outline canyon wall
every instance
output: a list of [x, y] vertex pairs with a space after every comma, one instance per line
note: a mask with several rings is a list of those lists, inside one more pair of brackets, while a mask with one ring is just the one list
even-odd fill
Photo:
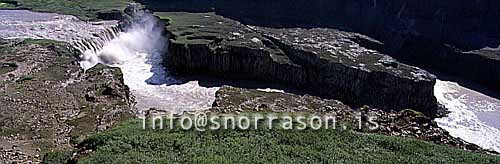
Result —
[[363, 35], [331, 29], [280, 29], [246, 26], [238, 22], [217, 15], [206, 13], [195, 14], [189, 13], [156, 13], [161, 17], [167, 17], [171, 20], [167, 30], [170, 36], [169, 51], [165, 57], [166, 65], [173, 71], [180, 74], [195, 75], [213, 75], [230, 79], [250, 79], [282, 84], [307, 90], [309, 93], [339, 100], [353, 106], [367, 105], [387, 110], [401, 110], [409, 108], [415, 109], [432, 116], [436, 113], [437, 103], [432, 91], [436, 80], [434, 76], [420, 69], [400, 63], [388, 56], [371, 49], [368, 47], [377, 47], [383, 44]]
[[[382, 51], [396, 58], [417, 66], [424, 67], [478, 83], [500, 92], [500, 75], [498, 70], [500, 63], [498, 50], [486, 52], [479, 49], [490, 47], [497, 48], [500, 44], [500, 5], [500, 1], [494, 0], [394, 0], [260, 0], [167, 0], [161, 1], [139, 0], [154, 11], [171, 11], [212, 12], [236, 20], [245, 24], [269, 27], [333, 28], [360, 33], [376, 39], [384, 43]], [[461, 68], [458, 68], [454, 61], [459, 61]], [[492, 54], [497, 56], [492, 58]]]

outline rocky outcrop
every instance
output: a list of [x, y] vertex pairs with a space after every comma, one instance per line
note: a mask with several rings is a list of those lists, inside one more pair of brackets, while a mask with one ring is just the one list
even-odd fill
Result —
[[3, 127], [0, 131], [0, 163], [18, 163], [40, 162], [46, 151], [70, 149], [73, 143], [77, 143], [88, 135], [108, 128], [118, 122], [131, 117], [130, 111], [133, 100], [118, 68], [113, 68], [102, 65], [98, 65], [84, 72], [79, 66], [76, 57], [80, 55], [77, 50], [70, 48], [69, 44], [55, 41], [26, 39], [26, 40], [0, 40], [0, 53], [2, 57], [0, 63], [7, 63], [0, 68], [0, 123]]
[[434, 115], [437, 108], [437, 103], [433, 94], [434, 76], [420, 69], [400, 63], [388, 56], [366, 47], [376, 47], [382, 43], [359, 34], [330, 29], [277, 29], [253, 27], [249, 27], [232, 20], [212, 14], [172, 13], [156, 13], [161, 17], [167, 17], [171, 20], [167, 30], [170, 34], [169, 50], [165, 60], [168, 66], [178, 73], [185, 74], [209, 74], [231, 78], [260, 80], [264, 81], [284, 84], [305, 89], [314, 94], [338, 99], [351, 105], [368, 105], [388, 110], [399, 110], [411, 108], [421, 111], [428, 115]]
[[321, 98], [309, 95], [300, 95], [276, 91], [265, 91], [254, 89], [248, 89], [226, 86], [224, 86], [216, 92], [216, 99], [210, 111], [211, 112], [222, 113], [243, 112], [247, 111], [270, 112], [268, 111], [277, 112], [336, 112], [340, 115], [344, 115], [352, 109], [350, 107], [337, 100], [327, 99], [321, 99]]
[[[423, 67], [477, 83], [500, 92], [498, 85], [500, 75], [498, 71], [498, 60], [484, 57], [484, 53], [476, 51], [488, 47], [500, 47], [500, 1], [492, 0], [439, 0], [346, 0], [250, 0], [187, 0], [183, 1], [169, 0], [162, 1], [144, 0], [138, 0], [153, 10], [162, 11], [215, 12], [220, 15], [239, 21], [245, 24], [272, 27], [333, 28], [356, 32], [372, 37], [384, 43], [383, 49], [387, 54], [416, 66]], [[455, 63], [459, 60], [460, 66]], [[497, 54], [500, 50], [494, 50]], [[474, 50], [474, 53], [467, 53]]]
[[[269, 112], [280, 113], [294, 112], [295, 114], [306, 113], [314, 113], [317, 115], [324, 115], [335, 116], [337, 130], [346, 130], [346, 128], [352, 128], [352, 130], [369, 133], [376, 133], [390, 136], [411, 137], [435, 143], [472, 151], [483, 152], [489, 152], [476, 145], [467, 142], [459, 138], [452, 137], [448, 132], [441, 128], [430, 118], [425, 116], [421, 113], [413, 110], [393, 111], [389, 112], [364, 106], [358, 109], [353, 109], [337, 100], [325, 99], [308, 95], [300, 95], [289, 93], [273, 92], [224, 86], [216, 93], [216, 99], [213, 107], [209, 112], [224, 113], [246, 113], [250, 112], [263, 113]], [[369, 124], [368, 120], [374, 121]], [[376, 127], [373, 123], [377, 123]]]

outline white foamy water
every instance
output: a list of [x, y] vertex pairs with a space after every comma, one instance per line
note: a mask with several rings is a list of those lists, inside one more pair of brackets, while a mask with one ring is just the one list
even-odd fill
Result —
[[[8, 39], [21, 38], [48, 39], [68, 42], [72, 43], [84, 53], [80, 64], [84, 69], [88, 69], [100, 63], [121, 68], [124, 75], [125, 82], [130, 88], [137, 101], [136, 107], [140, 111], [151, 108], [159, 110], [175, 112], [201, 110], [209, 108], [215, 99], [215, 92], [219, 89], [216, 87], [209, 88], [200, 86], [197, 81], [192, 81], [184, 82], [169, 76], [162, 64], [162, 54], [165, 53], [167, 41], [162, 35], [162, 27], [157, 27], [156, 20], [149, 16], [145, 16], [144, 19], [119, 34], [117, 38], [113, 39], [108, 36], [104, 39], [92, 34], [98, 34], [113, 27], [117, 27], [118, 21], [87, 22], [82, 21], [73, 16], [50, 13], [41, 13], [24, 10], [0, 10], [0, 38]], [[81, 40], [87, 38], [101, 41], [104, 40], [112, 40], [107, 43], [94, 42], [94, 43], [84, 41], [87, 45], [82, 46], [83, 42]], [[97, 53], [92, 50], [82, 48], [101, 48]], [[103, 45], [88, 45], [89, 44], [105, 44]]]
[[467, 141], [481, 146], [482, 148], [494, 150], [500, 153], [500, 124], [499, 120], [500, 112], [500, 100], [488, 96], [470, 89], [463, 87], [456, 83], [452, 82], [437, 80], [435, 88], [435, 95], [439, 102], [445, 106], [451, 113], [446, 118], [440, 118], [435, 120], [440, 127], [448, 131], [452, 136], [461, 138]]
[[85, 52], [81, 66], [87, 69], [98, 63], [119, 67], [122, 71], [124, 75], [125, 84], [128, 85], [137, 102], [136, 106], [139, 114], [151, 108], [162, 111], [177, 112], [203, 110], [210, 108], [215, 100], [215, 92], [220, 88], [216, 87], [203, 87], [199, 85], [198, 81], [192, 81], [184, 82], [169, 76], [168, 72], [162, 64], [163, 60], [162, 55], [166, 52], [167, 40], [162, 34], [163, 27], [158, 26], [156, 18], [146, 14], [139, 22], [133, 24], [123, 32], [118, 35], [118, 37], [105, 44], [101, 50], [96, 53], [89, 51]]
[[84, 38], [88, 38], [92, 37], [92, 34], [97, 33], [103, 30], [117, 25], [117, 21], [86, 22], [80, 20], [74, 16], [49, 13], [41, 13], [24, 10], [0, 10], [0, 38], [8, 39], [21, 38], [48, 39], [60, 41], [72, 42]]
[[[200, 110], [210, 108], [215, 98], [215, 92], [219, 89], [215, 87], [209, 88], [200, 86], [197, 81], [183, 82], [168, 75], [168, 71], [162, 66], [162, 55], [166, 47], [166, 40], [161, 34], [161, 30], [154, 26], [154, 20], [145, 20], [142, 25], [137, 25], [120, 33], [118, 37], [107, 43], [103, 47], [97, 54], [90, 51], [85, 52], [84, 59], [80, 64], [87, 69], [98, 63], [102, 63], [121, 68], [124, 74], [125, 83], [129, 86], [137, 102], [136, 106], [140, 111], [151, 108], [174, 112]], [[439, 126], [449, 131], [451, 135], [458, 137], [487, 149], [500, 150], [500, 101], [475, 91], [463, 87], [455, 83], [438, 80], [435, 89], [435, 94], [439, 102], [446, 106], [451, 112], [448, 117], [437, 119]], [[117, 21], [93, 22], [84, 22], [73, 16], [47, 13], [39, 13], [22, 10], [0, 10], [0, 38], [26, 38], [49, 39], [70, 42], [78, 41], [82, 38], [93, 38], [92, 34], [99, 33], [104, 30], [117, 25]], [[270, 92], [283, 92], [278, 90], [266, 89], [260, 90]]]

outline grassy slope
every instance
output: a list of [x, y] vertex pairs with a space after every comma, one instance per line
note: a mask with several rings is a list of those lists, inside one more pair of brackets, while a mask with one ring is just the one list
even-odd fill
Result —
[[[31, 9], [35, 11], [48, 12], [52, 12], [64, 14], [74, 15], [84, 20], [93, 20], [97, 18], [97, 12], [104, 12], [116, 9], [121, 11], [126, 7], [128, 3], [133, 2], [133, 0], [15, 0], [20, 4], [19, 8], [27, 8]], [[0, 8], [2, 8], [1, 4]]]
[[500, 163], [500, 157], [483, 154], [472, 153], [413, 139], [363, 134], [347, 131], [324, 130], [316, 131], [307, 130], [303, 131], [266, 130], [256, 131], [238, 131], [232, 130], [204, 132], [155, 130], [142, 130], [142, 121], [133, 119], [110, 131], [92, 136], [83, 143], [96, 148], [96, 152], [80, 159], [78, 163], [187, 163], [255, 163], [272, 162], [287, 163], [312, 162], [317, 163], [321, 162], [364, 163], [434, 163], [438, 162], [481, 163]]

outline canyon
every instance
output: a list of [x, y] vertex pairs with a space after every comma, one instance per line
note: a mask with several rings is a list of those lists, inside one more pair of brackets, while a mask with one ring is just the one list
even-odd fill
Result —
[[[177, 13], [169, 13], [158, 14], [173, 22], [166, 30], [172, 32], [171, 47], [167, 56], [167, 66], [181, 74], [207, 74], [236, 79], [254, 78], [273, 83], [291, 84], [295, 87], [304, 88], [311, 94], [329, 96], [354, 106], [367, 105], [384, 109], [377, 102], [382, 102], [385, 95], [398, 95], [388, 89], [379, 90], [373, 89], [382, 86], [398, 87], [380, 77], [375, 80], [362, 80], [370, 85], [380, 82], [376, 87], [364, 87], [358, 83], [343, 83], [339, 79], [360, 77], [356, 73], [348, 75], [351, 71], [321, 77], [322, 70], [328, 70], [321, 61], [325, 53], [315, 48], [326, 50], [339, 46], [338, 41], [351, 40], [346, 45], [359, 46], [394, 58], [382, 63], [387, 67], [400, 66], [404, 63], [425, 69], [438, 76], [438, 82], [430, 84], [415, 83], [421, 95], [433, 95], [422, 99], [410, 96], [412, 100], [431, 106], [435, 95], [440, 103], [451, 112], [450, 116], [438, 120], [441, 126], [448, 130], [453, 131], [453, 135], [495, 150], [500, 149], [496, 138], [499, 134], [495, 119], [485, 116], [484, 111], [488, 111], [488, 115], [495, 115], [499, 112], [498, 101], [499, 68], [498, 33], [498, 11], [494, 10], [498, 3], [493, 1], [461, 1], [450, 5], [446, 2], [430, 1], [409, 2], [405, 1], [374, 1], [370, 3], [358, 1], [296, 1], [287, 3], [274, 1], [252, 1], [236, 2], [220, 0], [212, 1], [153, 2], [145, 0], [141, 1], [154, 11], [183, 11], [194, 12], [199, 14]], [[435, 108], [429, 111], [422, 107], [401, 105], [398, 109], [412, 108], [430, 115], [437, 113]], [[364, 101], [356, 98], [356, 94], [370, 95], [370, 92], [363, 92], [363, 88], [373, 91], [372, 100]], [[319, 37], [336, 31], [321, 28], [340, 29], [342, 37], [327, 35], [330, 40]], [[354, 63], [354, 69], [367, 70], [373, 75], [376, 69], [364, 69], [365, 62]], [[412, 89], [409, 85], [401, 85], [406, 89], [411, 93]], [[385, 109], [398, 110], [394, 105]], [[480, 140], [472, 139], [478, 136], [485, 136]], [[339, 51], [348, 56], [349, 51]], [[213, 12], [218, 15], [208, 14], [203, 12]], [[233, 30], [229, 34], [222, 30]], [[314, 77], [312, 81], [308, 81], [307, 77]], [[390, 100], [398, 99], [391, 96]]]
[[[251, 1], [206, 0], [164, 1], [138, 0], [144, 5], [133, 3], [122, 10], [91, 10], [97, 15], [72, 16], [48, 13], [39, 13], [22, 10], [0, 10], [0, 53], [7, 58], [0, 59], [0, 102], [7, 105], [2, 107], [0, 120], [7, 130], [1, 131], [7, 135], [0, 142], [1, 149], [20, 147], [29, 157], [22, 160], [41, 161], [34, 156], [48, 149], [72, 149], [65, 158], [77, 159], [96, 149], [95, 146], [105, 142], [94, 143], [86, 137], [97, 132], [104, 132], [126, 119], [175, 113], [179, 114], [199, 111], [220, 113], [237, 112], [337, 112], [343, 121], [350, 122], [356, 119], [348, 116], [352, 112], [369, 112], [377, 115], [382, 128], [374, 131], [361, 129], [357, 132], [412, 138], [475, 152], [496, 154], [500, 149], [500, 125], [496, 118], [500, 112], [499, 88], [500, 78], [500, 21], [499, 2], [489, 0], [469, 1], [460, 0], [453, 3], [438, 1], [373, 0], [369, 1], [354, 0], [272, 1], [255, 0]], [[2, 160], [20, 160], [12, 153], [2, 150]], [[82, 17], [106, 20], [81, 21]], [[22, 113], [21, 119], [11, 113]], [[40, 126], [48, 122], [52, 127]], [[28, 118], [37, 118], [32, 123]]]
[[[389, 110], [400, 110], [412, 108], [432, 116], [437, 113], [437, 102], [433, 95], [435, 76], [420, 69], [400, 63], [388, 56], [366, 48], [355, 41], [370, 47], [380, 43], [362, 35], [327, 29], [304, 30], [298, 29], [283, 30], [260, 28], [249, 28], [237, 22], [213, 14], [161, 13], [155, 13], [161, 17], [168, 17], [174, 21], [166, 28], [170, 33], [169, 51], [166, 56], [165, 62], [175, 73], [192, 75], [201, 74], [211, 74], [227, 78], [244, 79], [254, 79], [277, 83], [305, 89], [310, 93], [337, 99], [356, 106], [368, 105]], [[178, 24], [176, 20], [185, 20]]]
[[[383, 43], [379, 50], [399, 60], [440, 73], [446, 73], [484, 86], [499, 92], [500, 74], [498, 52], [497, 48], [500, 44], [500, 11], [496, 10], [500, 7], [500, 2], [492, 0], [482, 0], [478, 1], [462, 0], [451, 2], [427, 0], [421, 1], [393, 0], [372, 0], [368, 1], [360, 0], [299, 0], [291, 2], [279, 0], [269, 1], [262, 0], [248, 1], [214, 0], [215, 1], [195, 0], [177, 1], [171, 0], [161, 1], [139, 0], [154, 11], [214, 12], [219, 15], [250, 25], [280, 28], [333, 28], [363, 34], [378, 40]], [[486, 74], [493, 76], [480, 76]]]

